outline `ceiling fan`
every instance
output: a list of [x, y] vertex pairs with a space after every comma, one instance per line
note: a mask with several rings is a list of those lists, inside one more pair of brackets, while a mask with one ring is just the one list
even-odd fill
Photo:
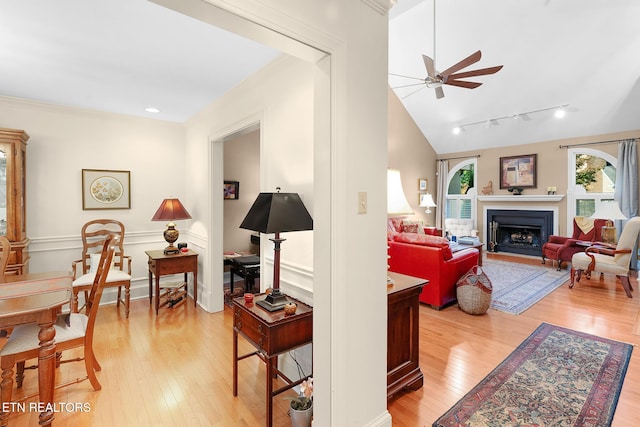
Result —
[[442, 72], [438, 73], [435, 68], [434, 60], [426, 55], [422, 55], [427, 72], [427, 76], [424, 80], [427, 87], [435, 87], [436, 97], [439, 99], [444, 97], [444, 92], [442, 88], [444, 84], [471, 89], [479, 87], [482, 83], [460, 80], [471, 77], [493, 74], [501, 70], [503, 65], [457, 73], [461, 70], [477, 62], [481, 59], [481, 51], [479, 50], [472, 54]]
[[502, 65], [463, 72], [457, 72], [477, 62], [482, 58], [480, 49], [442, 72], [438, 72], [435, 67], [436, 35], [435, 24], [436, 26], [436, 9], [434, 0], [433, 3], [434, 28], [433, 41], [434, 45], [433, 50], [433, 58], [423, 54], [422, 56], [427, 72], [427, 77], [423, 79], [419, 78], [390, 73], [392, 75], [413, 79], [422, 81], [419, 83], [404, 85], [392, 89], [420, 85], [425, 85], [403, 97], [405, 98], [420, 90], [425, 87], [435, 88], [436, 98], [439, 99], [444, 97], [443, 84], [471, 89], [479, 87], [483, 83], [461, 80], [471, 77], [494, 74], [502, 69]]

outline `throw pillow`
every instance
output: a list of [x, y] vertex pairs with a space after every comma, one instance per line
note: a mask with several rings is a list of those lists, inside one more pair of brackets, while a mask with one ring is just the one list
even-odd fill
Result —
[[401, 232], [402, 230], [402, 219], [397, 217], [392, 217], [394, 218], [388, 218], [388, 230], [397, 232]]
[[402, 232], [424, 234], [424, 230], [423, 223], [421, 220], [403, 220], [402, 223]]

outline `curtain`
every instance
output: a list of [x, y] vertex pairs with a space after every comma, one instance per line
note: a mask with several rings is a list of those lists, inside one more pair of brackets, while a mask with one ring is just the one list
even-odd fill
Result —
[[447, 193], [448, 164], [448, 160], [438, 160], [437, 171], [436, 206], [437, 204], [436, 213], [436, 227], [444, 231], [445, 226]]
[[[618, 152], [614, 198], [618, 202], [621, 212], [628, 218], [638, 216], [638, 175], [637, 154], [636, 141], [633, 139], [622, 141], [618, 147]], [[637, 269], [637, 255], [638, 241], [633, 251], [630, 265], [632, 269]], [[622, 229], [626, 221], [616, 221], [621, 223], [616, 225], [619, 234]]]

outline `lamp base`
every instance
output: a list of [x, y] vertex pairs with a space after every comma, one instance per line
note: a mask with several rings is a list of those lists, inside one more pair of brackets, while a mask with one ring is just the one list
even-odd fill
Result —
[[256, 302], [257, 305], [266, 310], [270, 312], [274, 312], [283, 309], [285, 305], [288, 301], [285, 295], [281, 293], [279, 289], [274, 289], [272, 293], [270, 294], [264, 299]]
[[172, 245], [170, 245], [164, 249], [164, 254], [167, 255], [173, 254], [177, 254], [180, 252], [178, 248]]

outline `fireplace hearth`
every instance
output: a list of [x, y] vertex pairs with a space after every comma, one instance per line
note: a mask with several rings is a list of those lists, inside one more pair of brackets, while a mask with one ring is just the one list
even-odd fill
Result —
[[553, 232], [554, 227], [553, 220], [553, 211], [539, 210], [541, 211], [526, 210], [488, 209], [487, 214], [487, 227], [489, 239], [488, 250], [495, 252], [505, 252], [536, 256], [542, 256], [542, 246]]

